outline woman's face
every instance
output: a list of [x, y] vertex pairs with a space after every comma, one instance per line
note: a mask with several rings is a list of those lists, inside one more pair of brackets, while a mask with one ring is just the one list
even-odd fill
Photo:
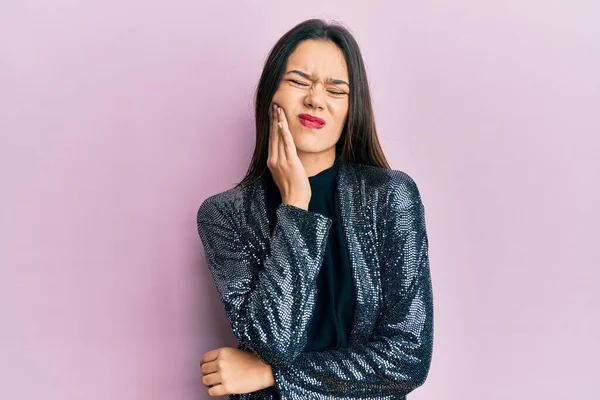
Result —
[[[289, 57], [284, 73], [272, 101], [281, 107], [285, 113], [298, 153], [326, 153], [330, 150], [335, 155], [335, 146], [341, 135], [348, 112], [349, 102], [349, 82], [347, 66], [342, 52], [333, 42], [309, 39], [301, 42]], [[324, 121], [324, 125], [319, 123], [312, 125], [306, 121], [306, 114], [319, 118]]]

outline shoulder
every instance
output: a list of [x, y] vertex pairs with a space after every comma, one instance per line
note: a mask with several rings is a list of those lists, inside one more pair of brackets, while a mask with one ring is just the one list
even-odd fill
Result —
[[417, 203], [421, 203], [421, 197], [419, 188], [415, 180], [411, 175], [401, 170], [389, 169], [370, 165], [358, 164], [353, 164], [348, 166], [350, 170], [354, 172], [359, 184], [367, 190], [367, 195], [375, 195], [387, 204], [392, 204], [401, 208], [408, 207]]
[[201, 202], [197, 212], [197, 218], [198, 222], [207, 220], [209, 221], [215, 218], [228, 215], [237, 208], [242, 206], [241, 202], [245, 199], [247, 199], [250, 192], [256, 188], [253, 186], [236, 186], [230, 189], [211, 195]]

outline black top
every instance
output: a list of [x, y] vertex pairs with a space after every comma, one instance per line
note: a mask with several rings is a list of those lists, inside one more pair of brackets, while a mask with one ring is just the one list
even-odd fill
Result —
[[[312, 194], [308, 210], [319, 213], [331, 219], [333, 223], [330, 229], [323, 260], [317, 279], [317, 293], [315, 309], [311, 320], [307, 328], [308, 339], [303, 352], [318, 351], [347, 347], [353, 321], [355, 302], [353, 281], [342, 226], [336, 188], [338, 165], [338, 158], [332, 166], [309, 178]], [[281, 202], [281, 195], [269, 171], [267, 171], [267, 212], [272, 233], [276, 222], [276, 211]]]

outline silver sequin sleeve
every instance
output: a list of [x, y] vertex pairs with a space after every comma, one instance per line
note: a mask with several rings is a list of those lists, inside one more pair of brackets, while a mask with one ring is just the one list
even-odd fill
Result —
[[271, 366], [283, 364], [298, 356], [306, 344], [307, 336], [306, 331], [316, 299], [316, 279], [322, 263], [328, 234], [332, 224], [331, 218], [284, 203], [278, 206], [276, 213], [277, 221], [270, 239], [270, 248], [264, 259], [256, 259], [252, 246], [260, 245], [262, 241], [240, 236], [240, 225], [244, 223], [239, 217], [240, 213], [233, 212], [235, 199], [215, 195], [206, 199], [199, 208], [197, 215], [198, 232], [204, 247], [206, 262], [216, 285], [234, 334], [242, 347], [251, 350]]
[[412, 179], [405, 179], [401, 182], [392, 186], [383, 217], [385, 217], [384, 229], [380, 242], [381, 265], [380, 269], [383, 295], [383, 304], [370, 341], [344, 348], [319, 352], [303, 352], [288, 365], [272, 366], [275, 382], [282, 399], [310, 398], [315, 399], [401, 399], [424, 382], [428, 374], [432, 355], [433, 337], [433, 306], [428, 254], [428, 242], [425, 223], [424, 208], [416, 185]]

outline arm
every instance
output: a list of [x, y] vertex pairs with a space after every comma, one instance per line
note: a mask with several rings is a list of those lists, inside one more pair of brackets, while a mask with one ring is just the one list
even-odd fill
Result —
[[383, 306], [370, 341], [346, 348], [317, 352], [301, 353], [290, 365], [272, 366], [273, 376], [277, 388], [282, 393], [307, 397], [318, 394], [337, 399], [364, 397], [379, 398], [386, 396], [403, 396], [424, 383], [428, 373], [432, 354], [433, 334], [433, 315], [432, 292], [428, 256], [428, 241], [425, 227], [424, 210], [417, 187], [411, 178], [407, 183], [395, 189], [388, 205], [387, 228], [383, 237], [381, 276], [384, 299]]
[[252, 247], [258, 243], [249, 238], [244, 241], [226, 202], [216, 202], [214, 196], [204, 201], [197, 213], [198, 232], [204, 247], [207, 265], [212, 275], [234, 334], [242, 346], [252, 351], [269, 365], [277, 365], [297, 356], [302, 350], [306, 342], [306, 328], [316, 301], [316, 279], [321, 266], [327, 237], [332, 221], [325, 216], [284, 203], [280, 204], [276, 212], [277, 222], [271, 235], [270, 250], [264, 260], [258, 260]]

